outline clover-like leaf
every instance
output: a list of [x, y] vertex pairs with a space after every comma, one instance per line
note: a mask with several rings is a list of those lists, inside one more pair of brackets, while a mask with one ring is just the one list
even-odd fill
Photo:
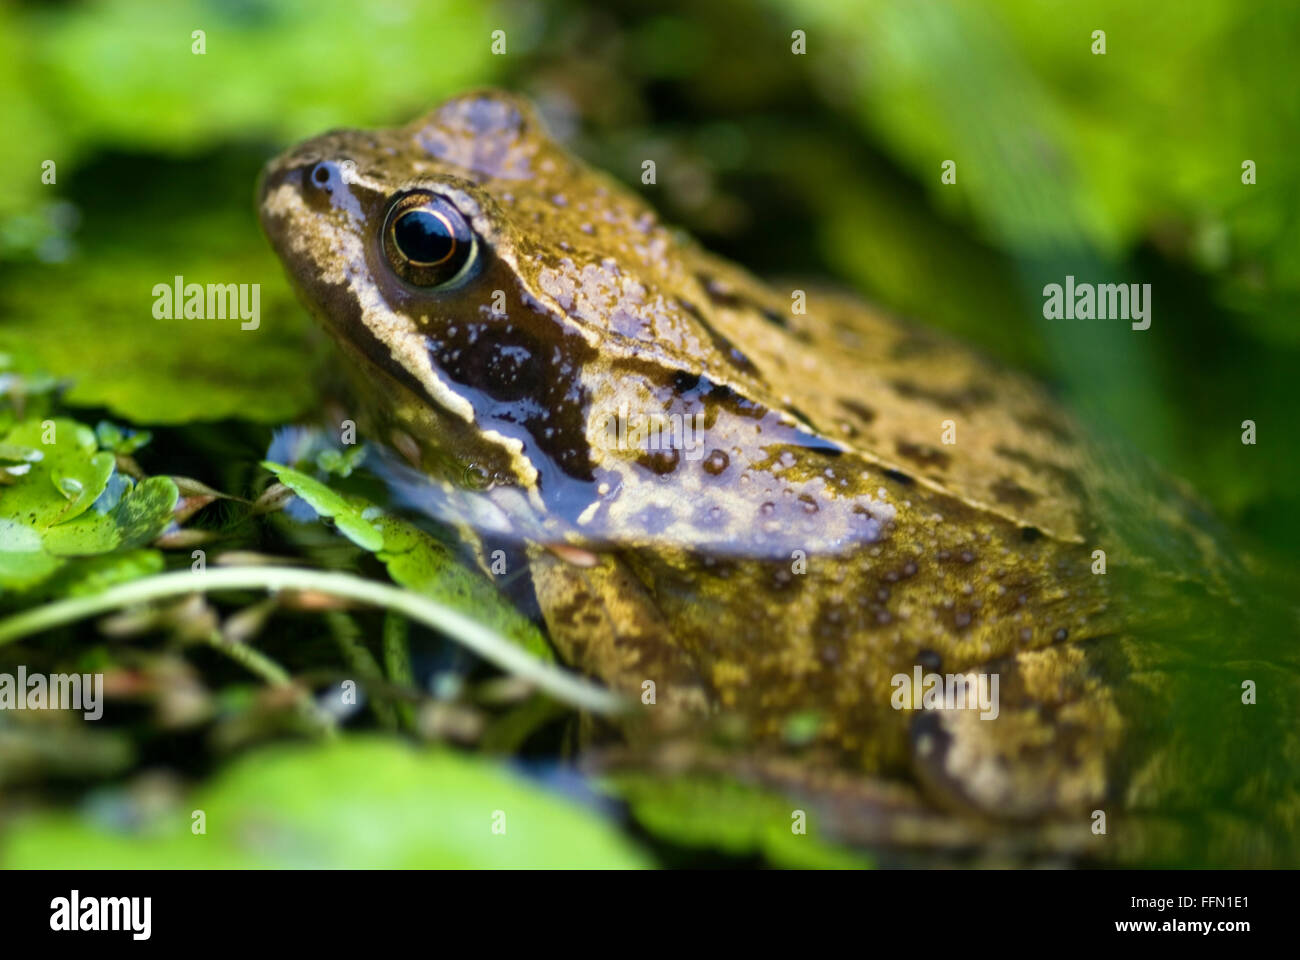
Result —
[[[68, 558], [89, 557], [134, 550], [154, 540], [171, 522], [178, 495], [176, 484], [168, 477], [149, 477], [138, 484], [115, 471], [115, 454], [101, 449], [94, 430], [72, 419], [20, 422], [0, 439], [0, 452], [28, 467], [3, 487], [0, 496], [0, 589], [21, 591], [34, 587], [61, 570]], [[151, 572], [160, 565], [160, 561], [116, 568], [111, 580], [116, 583], [126, 571]], [[86, 583], [75, 569], [68, 572], [67, 584]]]

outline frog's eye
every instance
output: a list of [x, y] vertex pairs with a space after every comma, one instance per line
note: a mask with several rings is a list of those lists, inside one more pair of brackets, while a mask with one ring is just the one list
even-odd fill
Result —
[[477, 253], [477, 239], [463, 215], [447, 200], [426, 191], [417, 191], [402, 195], [393, 203], [386, 217], [383, 229], [383, 249], [390, 265], [400, 278], [415, 286], [433, 288], [449, 286], [465, 277], [474, 264]]

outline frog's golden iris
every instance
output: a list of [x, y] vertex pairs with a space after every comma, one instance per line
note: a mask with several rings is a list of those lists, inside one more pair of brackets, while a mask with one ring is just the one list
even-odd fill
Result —
[[448, 286], [465, 277], [474, 264], [477, 252], [477, 239], [462, 214], [448, 201], [428, 191], [419, 190], [398, 195], [391, 204], [382, 232], [384, 249], [389, 263], [400, 278], [413, 285], [424, 288]]

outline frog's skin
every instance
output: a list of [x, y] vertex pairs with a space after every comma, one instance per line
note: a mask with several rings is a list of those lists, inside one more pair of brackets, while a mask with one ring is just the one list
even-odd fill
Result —
[[[1154, 739], [1139, 712], [1165, 710], [1180, 690], [1155, 669], [1160, 647], [1133, 640], [1134, 611], [1119, 593], [1118, 576], [1094, 574], [1094, 550], [1105, 549], [1110, 568], [1155, 570], [1108, 526], [1103, 504], [1127, 497], [1148, 524], [1174, 533], [1186, 569], [1221, 570], [1213, 537], [1194, 526], [1186, 499], [1141, 487], [1116, 493], [1077, 427], [1038, 387], [936, 336], [908, 327], [853, 299], [811, 292], [805, 314], [792, 311], [792, 291], [770, 289], [662, 224], [639, 196], [576, 160], [548, 137], [527, 105], [502, 93], [476, 92], [453, 99], [408, 126], [375, 132], [331, 131], [269, 163], [261, 187], [262, 224], [307, 305], [356, 363], [373, 429], [453, 498], [468, 489], [496, 526], [524, 542], [536, 597], [555, 646], [571, 665], [630, 695], [655, 733], [708, 726], [748, 745], [751, 766], [790, 788], [821, 782], [837, 797], [857, 797], [846, 833], [875, 843], [941, 836], [956, 844], [1014, 825], [1052, 825], [1055, 848], [1096, 847], [1092, 810], [1163, 812], [1174, 733], [1143, 753], [1134, 743]], [[381, 234], [393, 199], [417, 188], [438, 195], [457, 209], [477, 238], [474, 269], [447, 288], [420, 288], [398, 278]], [[894, 710], [891, 678], [920, 666], [943, 673], [998, 674], [1000, 712]], [[704, 415], [703, 445], [692, 450], [621, 449], [605, 441], [608, 417], [618, 412]], [[783, 732], [813, 709], [821, 720], [811, 742], [789, 749]], [[1140, 693], [1124, 693], [1123, 680], [1147, 676]]]

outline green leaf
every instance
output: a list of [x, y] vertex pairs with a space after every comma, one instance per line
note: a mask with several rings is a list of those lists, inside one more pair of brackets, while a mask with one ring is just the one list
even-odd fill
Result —
[[44, 551], [39, 534], [35, 531], [11, 520], [0, 518], [0, 543], [5, 545], [0, 551], [0, 587], [15, 590], [25, 590], [44, 580], [60, 568], [64, 560], [52, 556]]
[[86, 426], [69, 419], [60, 418], [49, 421], [27, 421], [14, 427], [3, 439], [8, 446], [32, 448], [41, 454], [40, 459], [33, 462], [30, 471], [6, 489], [0, 503], [0, 519], [13, 519], [39, 530], [72, 520], [90, 507], [105, 489], [114, 468], [114, 459], [111, 453], [98, 452], [94, 433]]
[[[357, 737], [311, 746], [294, 745], [263, 750], [243, 759], [215, 777], [179, 807], [136, 834], [120, 832], [85, 815], [45, 813], [13, 825], [0, 852], [0, 865], [13, 869], [184, 868], [634, 868], [649, 865], [645, 856], [613, 827], [589, 811], [572, 804], [490, 762], [440, 749], [422, 751], [379, 738]], [[193, 810], [205, 813], [207, 834], [191, 833]]]
[[168, 477], [151, 477], [129, 490], [108, 513], [91, 512], [70, 523], [57, 526], [47, 531], [43, 539], [46, 551], [57, 556], [77, 556], [104, 553], [120, 548], [130, 549], [152, 541], [167, 527], [179, 495], [174, 482]]
[[363, 516], [366, 506], [350, 500], [314, 478], [288, 467], [265, 461], [262, 465], [276, 475], [279, 480], [291, 489], [314, 509], [318, 515], [332, 519], [339, 530], [359, 547], [370, 552], [376, 552], [384, 546], [384, 535], [370, 520]]
[[[170, 524], [179, 493], [174, 482], [168, 477], [149, 477], [137, 485], [116, 472], [114, 454], [99, 450], [95, 432], [74, 420], [62, 419], [44, 422], [28, 421], [14, 427], [0, 442], [10, 453], [21, 454], [31, 467], [0, 493], [0, 588], [27, 590], [57, 573], [68, 557], [85, 557], [138, 548], [156, 538]], [[120, 582], [126, 574], [156, 572], [154, 561], [103, 564], [97, 571], [67, 571], [67, 585]]]
[[122, 499], [111, 513], [118, 527], [119, 541], [116, 546], [126, 549], [134, 548], [153, 541], [167, 526], [179, 498], [179, 491], [171, 477], [155, 476], [142, 481]]
[[363, 444], [353, 444], [341, 451], [332, 447], [322, 450], [316, 457], [316, 464], [318, 468], [327, 473], [344, 478], [349, 477], [354, 469], [364, 460], [367, 447]]
[[386, 566], [394, 581], [404, 587], [437, 600], [452, 608], [471, 615], [481, 623], [514, 640], [522, 647], [542, 660], [553, 662], [555, 658], [553, 651], [537, 627], [506, 600], [495, 585], [479, 573], [462, 565], [448, 547], [406, 521], [381, 513], [373, 521], [383, 533], [384, 547], [376, 555]]
[[102, 421], [95, 427], [95, 433], [101, 447], [119, 455], [128, 455], [132, 454], [150, 442], [152, 435], [149, 431], [139, 431], [122, 428], [108, 421]]
[[451, 549], [410, 523], [381, 511], [360, 498], [342, 496], [313, 478], [291, 468], [265, 461], [263, 465], [323, 516], [331, 517], [342, 532], [360, 547], [376, 554], [397, 584], [465, 614], [509, 638], [534, 655], [551, 663], [555, 655], [539, 629], [510, 604], [489, 579], [462, 564]]
[[795, 811], [803, 808], [773, 793], [726, 778], [699, 776], [665, 777], [638, 773], [620, 773], [605, 777], [605, 784], [629, 803], [634, 818], [656, 836], [680, 846], [715, 849], [734, 856], [762, 855], [773, 865], [796, 868], [869, 868], [872, 862], [862, 853], [838, 846], [820, 836], [815, 811], [804, 809], [805, 834], [792, 831]]

